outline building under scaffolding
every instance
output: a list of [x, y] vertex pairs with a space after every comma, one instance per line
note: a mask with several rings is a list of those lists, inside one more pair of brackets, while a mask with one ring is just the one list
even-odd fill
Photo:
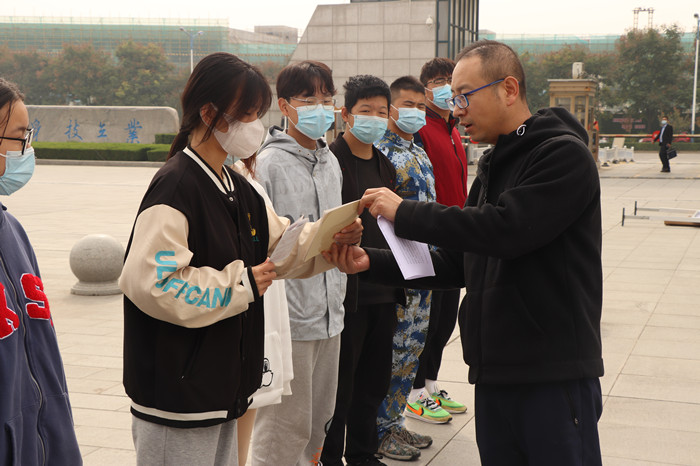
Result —
[[167, 59], [176, 66], [186, 68], [190, 62], [190, 38], [180, 28], [193, 32], [203, 31], [193, 40], [193, 51], [195, 62], [208, 54], [219, 51], [234, 53], [250, 63], [274, 62], [283, 65], [287, 63], [296, 46], [296, 29], [282, 26], [266, 26], [256, 33], [228, 28], [228, 19], [148, 19], [142, 18], [20, 17], [0, 16], [0, 47], [7, 47], [11, 52], [34, 51], [49, 55], [58, 55], [65, 44], [88, 43], [113, 55], [119, 45], [127, 40], [147, 44], [153, 43], [162, 47]]
[[[519, 54], [528, 53], [532, 55], [538, 55], [557, 51], [568, 46], [580, 46], [592, 53], [601, 53], [614, 52], [616, 44], [621, 36], [612, 34], [608, 35], [569, 35], [559, 34], [555, 35], [511, 34], [500, 34], [487, 30], [482, 30], [478, 32], [480, 39], [496, 40], [508, 44]], [[681, 35], [681, 44], [684, 50], [694, 51], [695, 32], [688, 32]]]

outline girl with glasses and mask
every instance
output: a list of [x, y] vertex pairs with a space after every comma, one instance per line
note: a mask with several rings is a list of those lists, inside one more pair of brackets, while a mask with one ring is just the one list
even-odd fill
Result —
[[[0, 395], [0, 425], [4, 429], [0, 439], [0, 464], [40, 465], [49, 463], [60, 465], [78, 465], [82, 463], [75, 434], [64, 372], [49, 306], [33, 249], [23, 228], [0, 201]], [[0, 78], [0, 194], [8, 196], [24, 186], [32, 176], [34, 169], [34, 150], [31, 146], [31, 133], [27, 108], [23, 102], [24, 96], [14, 84]]]
[[[138, 464], [237, 465], [236, 420], [246, 412], [253, 394], [262, 384], [264, 323], [263, 295], [275, 277], [309, 276], [332, 268], [320, 255], [304, 262], [304, 257], [318, 224], [307, 224], [289, 255], [274, 265], [268, 258], [290, 221], [276, 215], [244, 177], [223, 165], [228, 155], [251, 162], [265, 132], [260, 119], [271, 104], [271, 90], [259, 70], [229, 53], [214, 53], [202, 59], [194, 69], [182, 94], [182, 123], [165, 165], [156, 173], [142, 201], [128, 245], [120, 285], [124, 293], [124, 385], [131, 402], [133, 434]], [[361, 227], [357, 221], [335, 236], [336, 241], [353, 243], [359, 240]]]

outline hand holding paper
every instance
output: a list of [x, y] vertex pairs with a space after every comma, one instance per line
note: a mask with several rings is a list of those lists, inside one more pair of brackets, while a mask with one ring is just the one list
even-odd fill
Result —
[[339, 232], [334, 235], [333, 238], [336, 243], [352, 245], [353, 244], [357, 244], [361, 241], [364, 228], [362, 224], [362, 220], [360, 218], [356, 218], [354, 222], [349, 225], [345, 227]]
[[395, 193], [386, 187], [374, 188], [367, 189], [360, 200], [359, 209], [360, 214], [366, 206], [372, 216], [376, 218], [381, 215], [392, 223], [395, 218], [396, 212], [403, 199]]
[[376, 220], [388, 244], [403, 275], [406, 280], [430, 276], [435, 276], [434, 268], [431, 259], [429, 250], [426, 244], [400, 238], [395, 235], [393, 223], [380, 215]]
[[364, 249], [354, 245], [341, 245], [335, 242], [328, 251], [323, 251], [322, 253], [326, 261], [334, 265], [342, 272], [348, 274], [354, 274], [366, 271], [370, 268], [369, 257]]
[[272, 283], [272, 281], [276, 276], [274, 264], [268, 259], [264, 262], [251, 268], [259, 296], [263, 295]]

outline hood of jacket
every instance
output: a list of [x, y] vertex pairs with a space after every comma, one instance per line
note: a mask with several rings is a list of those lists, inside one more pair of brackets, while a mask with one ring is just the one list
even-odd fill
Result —
[[495, 146], [486, 150], [478, 163], [477, 177], [480, 185], [475, 186], [480, 189], [482, 185], [487, 185], [488, 172], [492, 172], [495, 166], [500, 166], [511, 163], [511, 159], [516, 158], [521, 160], [515, 164], [522, 164], [527, 163], [523, 159], [532, 156], [538, 146], [554, 138], [567, 137], [579, 140], [584, 147], [588, 145], [588, 135], [584, 128], [568, 110], [559, 107], [543, 108], [531, 116], [515, 130], [507, 134], [500, 135]]
[[326, 155], [330, 155], [330, 151], [326, 142], [323, 138], [316, 139], [316, 150], [311, 150], [303, 147], [292, 137], [287, 134], [283, 129], [277, 126], [271, 126], [268, 130], [266, 138], [264, 142], [258, 151], [258, 155], [268, 149], [281, 150], [289, 153], [303, 160], [313, 166], [317, 163], [328, 163]]
[[581, 140], [584, 145], [588, 145], [588, 136], [586, 130], [581, 124], [568, 110], [558, 107], [552, 107], [539, 110], [529, 118], [514, 131], [508, 134], [499, 136], [494, 150], [499, 151], [517, 141], [516, 149], [520, 153], [527, 152], [548, 139], [564, 135], [569, 135]]

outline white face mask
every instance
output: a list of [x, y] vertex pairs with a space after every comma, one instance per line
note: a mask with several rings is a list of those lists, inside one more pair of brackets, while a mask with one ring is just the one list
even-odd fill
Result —
[[264, 124], [257, 118], [255, 121], [245, 123], [239, 121], [229, 125], [227, 132], [222, 132], [213, 127], [213, 134], [221, 146], [227, 153], [239, 159], [246, 159], [252, 156], [260, 147], [265, 131]]
[[[249, 122], [236, 121], [229, 115], [224, 113], [224, 118], [228, 125], [228, 131], [224, 132], [220, 131], [216, 128], [212, 128], [212, 132], [224, 151], [228, 154], [238, 159], [246, 159], [251, 157], [260, 147], [265, 131], [265, 127], [259, 119]], [[200, 117], [207, 127], [211, 127], [200, 114]]]

